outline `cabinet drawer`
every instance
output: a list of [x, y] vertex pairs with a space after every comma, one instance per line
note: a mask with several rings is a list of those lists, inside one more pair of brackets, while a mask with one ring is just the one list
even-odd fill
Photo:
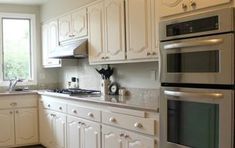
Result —
[[66, 104], [65, 104], [61, 102], [56, 102], [51, 100], [41, 99], [40, 102], [43, 108], [52, 110], [60, 112], [65, 113], [67, 112], [67, 108]]
[[100, 122], [101, 120], [101, 111], [93, 109], [80, 106], [68, 105], [68, 114], [79, 117], [87, 119], [94, 121]]
[[16, 96], [8, 96], [0, 97], [0, 109], [14, 108], [29, 107], [37, 107], [37, 96], [35, 95], [24, 95], [22, 96], [18, 95]]
[[106, 124], [115, 126], [120, 127], [127, 129], [132, 130], [143, 133], [153, 135], [157, 134], [155, 132], [155, 120], [151, 119], [138, 117], [121, 114], [106, 112], [102, 112], [102, 122]]

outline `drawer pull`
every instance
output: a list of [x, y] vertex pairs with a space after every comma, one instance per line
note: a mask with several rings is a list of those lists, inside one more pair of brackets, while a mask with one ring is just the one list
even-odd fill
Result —
[[120, 136], [120, 137], [124, 137], [125, 134], [121, 133]]
[[142, 128], [144, 126], [140, 123], [135, 123], [134, 126], [136, 128]]
[[75, 114], [77, 114], [77, 110], [75, 110], [71, 111]]
[[129, 138], [129, 135], [125, 134], [124, 138], [125, 136], [125, 138]]
[[150, 56], [152, 54], [149, 52], [147, 52], [147, 56]]
[[94, 117], [93, 113], [89, 112], [91, 113], [88, 113], [89, 118], [90, 117]]
[[49, 103], [48, 105], [47, 105], [49, 109], [51, 106]]
[[14, 107], [15, 106], [17, 106], [17, 103], [15, 102], [11, 103], [10, 105]]
[[116, 121], [117, 120], [113, 117], [112, 117], [108, 120], [112, 123], [115, 123]]
[[62, 107], [59, 107], [59, 110], [62, 110]]

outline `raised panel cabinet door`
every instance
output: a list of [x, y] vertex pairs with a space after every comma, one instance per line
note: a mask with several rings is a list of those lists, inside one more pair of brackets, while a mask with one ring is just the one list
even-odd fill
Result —
[[54, 137], [53, 144], [54, 148], [65, 148], [66, 146], [66, 115], [58, 113], [53, 113], [54, 118], [53, 119], [53, 139]]
[[[48, 32], [49, 30], [48, 36], [49, 34], [48, 41], [49, 47], [48, 51], [49, 53], [54, 52], [56, 52], [56, 48], [59, 46], [58, 35], [58, 21], [56, 20], [54, 20], [49, 23], [49, 27]], [[60, 59], [56, 59], [50, 58], [48, 56], [48, 63], [46, 63], [50, 66], [51, 65], [56, 65], [53, 67], [60, 67], [61, 65], [61, 61]]]
[[103, 61], [104, 55], [105, 57], [104, 42], [104, 20], [104, 3], [102, 2], [100, 2], [88, 7], [88, 25], [89, 31], [88, 35], [89, 47], [89, 62], [98, 62]]
[[126, 0], [126, 25], [127, 45], [127, 59], [139, 59], [148, 58], [149, 56], [148, 52], [151, 51], [151, 4], [151, 0]]
[[15, 126], [16, 144], [22, 145], [20, 144], [25, 144], [38, 143], [38, 120], [37, 109], [35, 108], [30, 108], [28, 109], [19, 109], [15, 110]]
[[232, 0], [215, 0], [211, 1], [203, 0], [160, 0], [160, 16], [162, 17], [179, 14], [185, 12], [194, 10], [204, 8], [218, 5], [228, 3]]
[[81, 143], [83, 143], [83, 147], [81, 148], [100, 148], [101, 146], [101, 128], [99, 123], [91, 122], [87, 121], [83, 121], [82, 125], [83, 123], [84, 141]]
[[79, 10], [73, 13], [72, 12], [71, 21], [71, 27], [72, 31], [71, 31], [74, 36], [74, 38], [78, 38], [87, 36], [88, 32], [87, 17], [87, 8], [83, 8]]
[[125, 58], [125, 27], [124, 4], [124, 0], [105, 0], [105, 25], [105, 47], [107, 54], [106, 58], [108, 59], [106, 60], [124, 60]]
[[151, 18], [152, 26], [151, 24], [152, 32], [152, 51], [149, 53], [151, 53], [151, 57], [157, 59], [159, 56], [159, 21], [160, 21], [158, 8], [159, 6], [158, 7], [158, 2], [155, 0], [151, 0], [151, 16], [152, 20]]
[[68, 117], [67, 126], [67, 148], [82, 148], [82, 128], [81, 121], [79, 119], [71, 117]]
[[49, 23], [43, 24], [42, 27], [42, 41], [43, 59], [43, 65], [45, 68], [52, 67], [61, 67], [61, 60], [59, 59], [55, 59], [49, 58], [49, 53], [54, 51], [56, 49], [54, 48], [58, 46], [58, 22], [56, 21], [52, 21]]
[[124, 140], [123, 133], [118, 129], [113, 127], [103, 126], [102, 131], [102, 148], [124, 148], [125, 141]]
[[67, 16], [62, 16], [64, 17], [59, 18], [59, 42], [62, 42], [68, 40], [72, 37], [71, 34], [72, 36], [71, 31], [71, 15], [65, 15]]
[[4, 147], [12, 145], [14, 145], [15, 140], [13, 139], [15, 138], [14, 131], [14, 114], [12, 110], [0, 110], [0, 147], [4, 146]]
[[138, 134], [137, 133], [129, 132], [126, 131], [125, 133], [126, 135], [125, 134], [126, 144], [126, 148], [155, 148], [155, 143], [154, 139], [149, 137]]
[[39, 125], [40, 133], [40, 143], [49, 148], [52, 147], [53, 137], [53, 132], [52, 128], [53, 118], [50, 111], [48, 111], [44, 109], [40, 108], [39, 113], [39, 123], [40, 127]]

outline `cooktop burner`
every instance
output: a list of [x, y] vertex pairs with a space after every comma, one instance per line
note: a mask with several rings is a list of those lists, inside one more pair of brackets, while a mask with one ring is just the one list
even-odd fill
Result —
[[72, 89], [52, 89], [47, 91], [52, 92], [65, 94], [74, 95], [98, 95], [102, 92], [95, 90], [80, 89], [74, 88], [70, 88]]

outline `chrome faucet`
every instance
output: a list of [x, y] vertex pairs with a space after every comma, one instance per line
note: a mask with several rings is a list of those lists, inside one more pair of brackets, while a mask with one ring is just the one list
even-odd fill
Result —
[[10, 80], [8, 91], [11, 92], [15, 89], [16, 84], [19, 82], [23, 82], [23, 79], [16, 79], [18, 78]]

